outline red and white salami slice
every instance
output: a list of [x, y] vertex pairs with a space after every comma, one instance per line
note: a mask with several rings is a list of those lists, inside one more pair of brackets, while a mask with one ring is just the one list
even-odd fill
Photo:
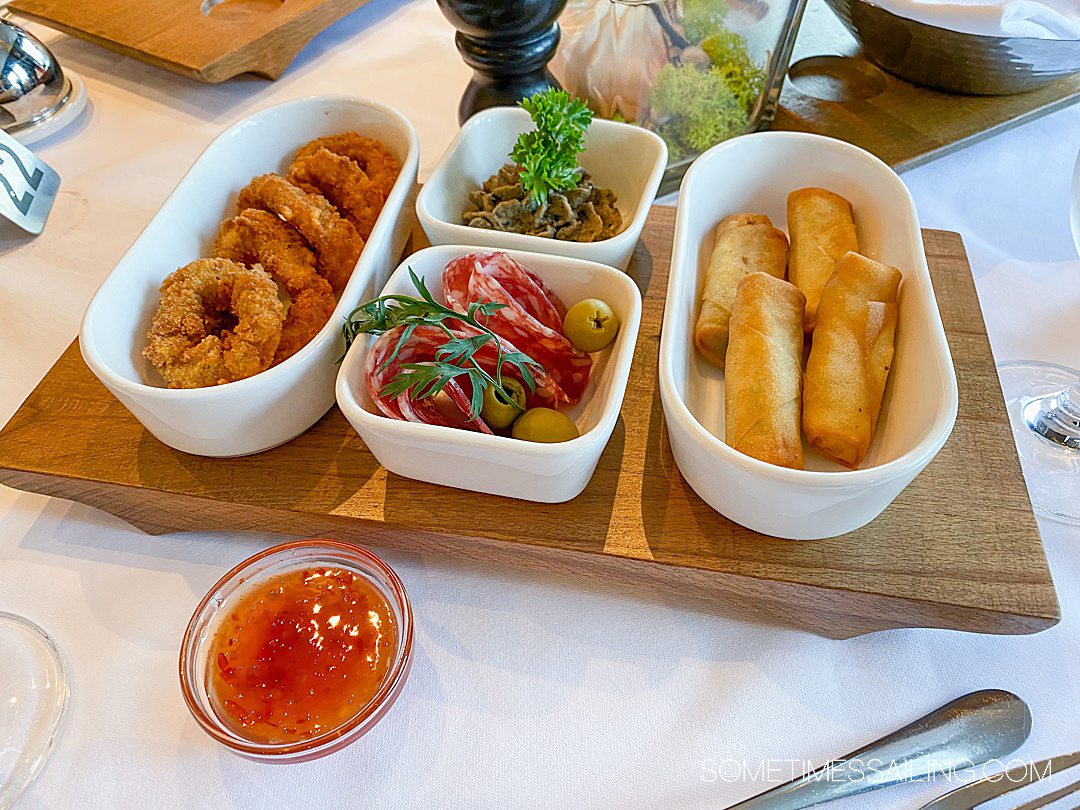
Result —
[[[443, 287], [453, 290], [452, 306], [458, 311], [465, 312], [461, 305], [465, 270], [469, 272], [466, 301], [492, 301], [505, 305], [488, 319], [486, 326], [515, 345], [543, 366], [566, 394], [570, 405], [580, 400], [588, 384], [592, 362], [588, 354], [577, 351], [561, 332], [561, 321], [555, 303], [562, 305], [557, 296], [538, 287], [522, 266], [503, 253], [474, 256], [471, 266], [459, 259], [449, 265], [443, 278], [452, 277]], [[556, 322], [554, 328], [547, 322]]]
[[[449, 262], [442, 275], [443, 294], [448, 307], [465, 315], [471, 302], [493, 302], [504, 305], [489, 317], [485, 325], [499, 337], [475, 349], [471, 358], [488, 374], [495, 377], [499, 353], [521, 352], [541, 364], [542, 368], [533, 368], [534, 390], [527, 390], [526, 407], [561, 407], [578, 403], [588, 384], [592, 363], [590, 356], [576, 350], [562, 333], [562, 322], [566, 312], [565, 304], [532, 272], [503, 252], [469, 254]], [[482, 419], [467, 419], [471, 404], [471, 382], [463, 376], [449, 382], [443, 390], [445, 396], [416, 399], [409, 392], [392, 398], [382, 394], [387, 384], [403, 371], [403, 364], [431, 364], [448, 338], [443, 330], [433, 326], [417, 326], [389, 362], [405, 328], [401, 326], [376, 339], [367, 356], [365, 374], [368, 392], [382, 414], [395, 419], [492, 433], [490, 428]], [[483, 333], [463, 321], [447, 322], [453, 337], [472, 337]], [[513, 364], [503, 362], [502, 375], [521, 381], [520, 372]]]
[[473, 275], [480, 273], [486, 275], [498, 283], [508, 297], [540, 323], [561, 335], [565, 308], [559, 298], [551, 291], [536, 276], [505, 253], [494, 253], [478, 259], [477, 268]]
[[[434, 362], [437, 350], [448, 340], [445, 333], [432, 326], [418, 326], [398, 350], [397, 356], [388, 362], [405, 328], [399, 327], [383, 334], [371, 346], [365, 362], [365, 382], [370, 397], [382, 413], [393, 419], [474, 430], [486, 433], [493, 432], [482, 419], [467, 419], [471, 403], [469, 383], [452, 380], [443, 388], [447, 398], [441, 403], [432, 397], [417, 400], [408, 393], [392, 398], [383, 394], [385, 387], [402, 369], [403, 364], [424, 364]], [[565, 401], [565, 396], [552, 379], [542, 370], [534, 370], [535, 389], [527, 398], [528, 407], [540, 405], [551, 406], [560, 400]], [[499, 352], [493, 341], [479, 348], [472, 357], [489, 374], [494, 376]], [[456, 337], [476, 335], [478, 331], [461, 324], [461, 329], [452, 330]], [[514, 367], [504, 362], [503, 374], [520, 380]], [[503, 353], [519, 351], [512, 345], [501, 339], [500, 344]]]
[[[526, 403], [528, 407], [556, 407], [560, 404], [565, 405], [571, 403], [567, 395], [545, 368], [531, 367], [534, 385], [534, 390], [530, 392], [526, 385]], [[472, 357], [488, 373], [493, 376], [498, 356], [498, 350], [493, 340], [478, 348]], [[535, 359], [534, 355], [521, 349], [515, 344], [500, 336], [499, 345], [503, 354], [520, 351]], [[460, 322], [452, 331], [459, 336], [473, 336], [481, 334], [480, 330]], [[512, 377], [521, 381], [519, 373], [513, 365], [503, 362], [503, 375]]]
[[465, 313], [469, 303], [473, 301], [469, 294], [469, 279], [474, 273], [482, 272], [494, 278], [519, 305], [545, 326], [561, 333], [566, 307], [556, 294], [534, 273], [503, 252], [468, 254], [450, 262], [443, 272], [443, 291], [447, 305], [459, 312]]
[[437, 398], [413, 399], [409, 394], [400, 394], [394, 402], [406, 421], [473, 430], [489, 434], [493, 432], [482, 419], [468, 420], [467, 415], [471, 404], [468, 397], [456, 380], [452, 380], [445, 386], [444, 391], [449, 399], [449, 404], [440, 409]]
[[479, 268], [480, 261], [491, 254], [470, 254], [454, 260], [447, 264], [442, 277], [444, 298], [447, 306], [458, 312], [467, 312], [468, 300], [468, 282], [473, 272]]

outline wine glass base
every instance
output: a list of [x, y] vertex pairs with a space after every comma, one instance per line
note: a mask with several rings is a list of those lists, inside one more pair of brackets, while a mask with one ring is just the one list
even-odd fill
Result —
[[1080, 526], [1080, 450], [1063, 446], [1039, 435], [1031, 428], [1025, 418], [1025, 408], [1031, 409], [1033, 401], [1059, 393], [1080, 379], [1080, 371], [1056, 364], [1033, 361], [1009, 361], [998, 365], [1002, 389], [1014, 437], [1033, 507], [1040, 516]]
[[50, 637], [38, 626], [23, 617], [0, 610], [0, 807], [11, 807], [35, 779], [47, 759], [60, 728], [68, 697], [68, 680], [63, 660]]

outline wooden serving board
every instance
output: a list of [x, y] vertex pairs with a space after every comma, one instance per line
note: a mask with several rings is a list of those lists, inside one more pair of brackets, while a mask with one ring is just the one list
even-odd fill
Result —
[[912, 84], [883, 70], [862, 55], [860, 45], [822, 0], [808, 0], [772, 129], [806, 131], [844, 140], [868, 150], [899, 171], [913, 168], [970, 143], [1061, 108], [1080, 100], [1080, 74], [1065, 78], [1031, 92], [1002, 96], [980, 96], [946, 93]]
[[209, 83], [217, 83], [247, 71], [275, 80], [281, 75], [300, 50], [319, 32], [367, 1], [363, 0], [12, 0], [9, 8], [28, 18], [118, 52]]
[[958, 375], [960, 400], [956, 429], [941, 453], [877, 520], [857, 532], [828, 540], [796, 542], [766, 538], [732, 523], [706, 506], [680, 477], [667, 441], [657, 382], [658, 345], [674, 225], [674, 208], [654, 209], [629, 270], [645, 296], [641, 329], [621, 417], [588, 488], [570, 503], [542, 505], [445, 488], [401, 478], [382, 469], [335, 407], [307, 433], [279, 448], [241, 459], [211, 459], [182, 454], [158, 442], [95, 380], [73, 343], [0, 434], [0, 482], [17, 488], [86, 503], [116, 515], [151, 534], [187, 530], [249, 530], [332, 537], [380, 546], [525, 567], [590, 583], [673, 597], [684, 604], [842, 638], [889, 628], [932, 627], [1021, 635], [1045, 629], [1059, 621], [1057, 600], [1025, 488], [971, 274], [958, 234], [926, 231], [929, 264]]

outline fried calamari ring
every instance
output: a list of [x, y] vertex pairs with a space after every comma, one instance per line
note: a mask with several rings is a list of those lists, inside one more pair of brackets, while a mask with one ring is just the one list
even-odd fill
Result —
[[340, 216], [332, 204], [320, 195], [306, 193], [279, 175], [267, 174], [255, 178], [239, 193], [238, 209], [256, 208], [275, 214], [298, 230], [315, 252], [319, 269], [330, 283], [335, 293], [340, 294], [349, 280], [363, 247], [363, 241], [352, 224]]
[[211, 250], [211, 256], [233, 260], [248, 265], [259, 264], [294, 297], [308, 287], [321, 285], [329, 291], [329, 284], [316, 272], [316, 257], [300, 234], [273, 214], [260, 209], [244, 209], [236, 216], [223, 221]]
[[224, 259], [199, 259], [179, 269], [166, 278], [161, 287], [161, 301], [152, 321], [143, 354], [158, 370], [170, 388], [193, 388], [222, 384], [252, 376], [268, 368], [272, 362], [281, 338], [284, 308], [278, 297], [277, 284], [260, 268], [249, 268], [240, 263]]
[[314, 288], [306, 288], [293, 297], [287, 311], [282, 330], [281, 340], [277, 348], [272, 365], [277, 365], [307, 345], [325, 325], [332, 315], [338, 302], [327, 287], [325, 294]]
[[362, 238], [368, 239], [385, 201], [385, 196], [354, 161], [344, 156], [336, 154], [323, 147], [314, 152], [297, 158], [289, 168], [288, 180], [308, 193], [323, 195], [344, 216], [352, 223]]
[[332, 153], [346, 157], [355, 162], [365, 173], [381, 194], [384, 200], [389, 194], [400, 172], [400, 163], [379, 141], [353, 132], [346, 132], [313, 140], [298, 150], [297, 158], [309, 156], [324, 148]]
[[238, 215], [223, 222], [212, 248], [212, 255], [250, 265], [259, 264], [284, 288], [291, 298], [282, 328], [282, 336], [272, 363], [276, 365], [294, 354], [310, 342], [330, 318], [337, 304], [329, 282], [317, 273], [315, 256], [300, 235], [291, 227], [269, 212], [256, 209], [246, 209]]

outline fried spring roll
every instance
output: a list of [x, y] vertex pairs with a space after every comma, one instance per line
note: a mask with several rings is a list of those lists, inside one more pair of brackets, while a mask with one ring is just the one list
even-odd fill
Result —
[[899, 270], [854, 253], [847, 253], [841, 259], [821, 295], [817, 323], [805, 372], [803, 402], [803, 426], [809, 444], [824, 456], [850, 468], [858, 467], [868, 452], [875, 433], [883, 395], [894, 352], [898, 289], [902, 276]]
[[764, 272], [781, 279], [785, 276], [787, 261], [787, 237], [773, 226], [767, 216], [752, 214], [738, 214], [726, 218], [717, 226], [715, 242], [707, 272], [700, 311], [694, 334], [695, 344], [705, 358], [720, 368], [724, 367], [728, 341], [729, 322], [737, 285], [742, 277], [751, 272]]
[[802, 398], [802, 357], [805, 296], [794, 286], [769, 274], [757, 272], [746, 276], [739, 282], [730, 323], [730, 339], [727, 351], [725, 377], [726, 443], [736, 450], [765, 462], [796, 469], [803, 469], [803, 448], [800, 429]]
[[763, 225], [772, 226], [772, 222], [768, 216], [760, 214], [748, 213], [738, 213], [726, 217], [720, 221], [715, 230], [715, 239], [719, 238], [720, 234], [729, 229], [746, 225]]
[[805, 188], [789, 193], [787, 204], [787, 218], [791, 244], [789, 259], [789, 280], [803, 291], [807, 298], [805, 332], [811, 332], [815, 328], [820, 296], [838, 261], [846, 252], [859, 250], [851, 204], [841, 196], [820, 188]]

